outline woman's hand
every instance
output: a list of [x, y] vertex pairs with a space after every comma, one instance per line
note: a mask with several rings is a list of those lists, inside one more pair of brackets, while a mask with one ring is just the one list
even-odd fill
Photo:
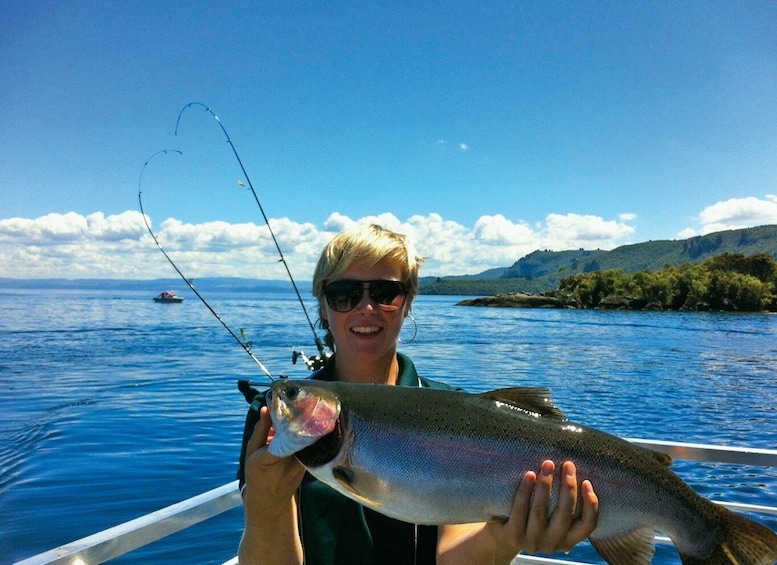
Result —
[[242, 565], [257, 563], [299, 564], [303, 562], [302, 548], [298, 530], [295, 494], [306, 471], [294, 457], [279, 458], [269, 453], [267, 447], [271, 442], [274, 434], [267, 407], [262, 407], [260, 417], [246, 446], [244, 504], [245, 526], [239, 549], [239, 560]]
[[557, 507], [549, 512], [555, 468], [554, 461], [544, 461], [538, 475], [533, 472], [527, 472], [518, 489], [509, 518], [505, 524], [490, 523], [486, 526], [497, 544], [514, 547], [516, 553], [523, 551], [527, 553], [552, 553], [558, 551], [568, 552], [578, 543], [588, 537], [595, 530], [598, 520], [598, 499], [590, 482], [586, 480], [580, 483], [582, 508], [578, 514], [578, 486], [575, 464], [568, 461], [563, 464], [561, 472], [561, 485]]
[[[585, 539], [595, 530], [598, 520], [599, 503], [590, 481], [585, 480], [578, 486], [576, 468], [573, 462], [566, 462], [562, 465], [559, 498], [556, 508], [549, 510], [555, 469], [555, 463], [549, 460], [542, 463], [539, 475], [532, 471], [526, 473], [518, 488], [510, 514], [506, 522], [491, 522], [479, 524], [440, 526], [438, 537], [438, 564], [510, 563], [519, 552], [534, 553], [551, 553], [571, 550], [576, 544]], [[582, 508], [578, 509], [578, 488], [581, 489]]]
[[272, 513], [273, 508], [289, 501], [301, 483], [305, 470], [294, 457], [279, 458], [271, 454], [267, 448], [274, 437], [274, 430], [271, 426], [271, 421], [267, 407], [262, 407], [260, 411], [260, 417], [247, 444], [246, 450], [245, 473], [246, 486], [243, 495], [244, 500], [249, 499], [251, 503], [263, 508]]

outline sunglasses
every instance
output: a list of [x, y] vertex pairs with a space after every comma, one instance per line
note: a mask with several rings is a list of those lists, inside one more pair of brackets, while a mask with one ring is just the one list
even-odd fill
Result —
[[332, 310], [342, 313], [352, 310], [359, 304], [365, 291], [369, 291], [369, 297], [381, 310], [389, 312], [398, 310], [403, 306], [408, 292], [406, 285], [400, 281], [382, 280], [363, 281], [359, 280], [344, 279], [331, 282], [325, 287], [323, 291], [329, 306]]

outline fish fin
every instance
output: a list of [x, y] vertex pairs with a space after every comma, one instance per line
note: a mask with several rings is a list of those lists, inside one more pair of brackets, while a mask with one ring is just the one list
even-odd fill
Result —
[[374, 508], [378, 508], [382, 506], [382, 503], [373, 500], [361, 494], [352, 484], [352, 473], [342, 468], [334, 468], [332, 471], [334, 478], [337, 480], [341, 487], [349, 493], [363, 505], [367, 505]]
[[593, 546], [602, 558], [610, 565], [650, 565], [655, 551], [654, 538], [654, 529], [646, 527], [634, 530], [622, 536], [599, 539], [589, 538]]
[[668, 467], [672, 466], [674, 462], [672, 457], [665, 453], [646, 448], [645, 448], [648, 453], [655, 459], [659, 462]]
[[714, 549], [711, 555], [703, 558], [680, 554], [683, 565], [772, 565], [777, 562], [777, 535], [768, 528], [761, 524], [734, 513], [722, 507], [717, 507], [720, 517], [720, 524], [719, 543]]
[[538, 416], [545, 417], [560, 421], [568, 421], [567, 416], [551, 401], [551, 390], [543, 387], [515, 387], [494, 390], [479, 394], [482, 397], [491, 400], [505, 403]]

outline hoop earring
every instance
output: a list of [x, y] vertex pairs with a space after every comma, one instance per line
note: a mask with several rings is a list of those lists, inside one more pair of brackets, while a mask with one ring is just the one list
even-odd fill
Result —
[[412, 338], [408, 341], [407, 342], [403, 341], [401, 337], [399, 339], [398, 337], [398, 342], [403, 343], [413, 343], [415, 340], [417, 336], [418, 332], [418, 328], [417, 323], [413, 316], [412, 315], [408, 313], [406, 317], [408, 318], [413, 322], [414, 326], [414, 332]]

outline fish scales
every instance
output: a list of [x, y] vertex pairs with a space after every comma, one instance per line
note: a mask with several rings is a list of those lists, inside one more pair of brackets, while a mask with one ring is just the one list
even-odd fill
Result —
[[[355, 477], [380, 475], [392, 480], [369, 484], [386, 485], [381, 493], [353, 482], [357, 491], [376, 500], [386, 497], [409, 502], [400, 511], [414, 523], [438, 524], [451, 519], [451, 513], [466, 523], [506, 517], [509, 513], [517, 486], [526, 471], [538, 469], [545, 459], [576, 461], [579, 476], [599, 479], [596, 483], [604, 509], [599, 527], [601, 534], [617, 527], [606, 519], [617, 514], [606, 511], [607, 505], [619, 505], [638, 515], [647, 502], [627, 495], [636, 465], [649, 465], [659, 471], [649, 476], [660, 483], [653, 486], [655, 505], [667, 502], [658, 497], [672, 486], [674, 497], [684, 492], [689, 503], [695, 502], [696, 494], [674, 474], [664, 472], [663, 465], [653, 458], [645, 458], [642, 449], [612, 436], [607, 436], [580, 425], [544, 420], [508, 405], [468, 394], [431, 391], [424, 400], [427, 405], [419, 407], [415, 389], [404, 389], [390, 406], [372, 401], [370, 391], [362, 387], [342, 404], [356, 439], [350, 457]], [[442, 497], [437, 505], [419, 505], [417, 494], [420, 487]], [[552, 506], [557, 498], [560, 481], [556, 479]], [[706, 538], [708, 529], [703, 525], [696, 534]], [[480, 500], [492, 501], [487, 512]], [[451, 505], [460, 509], [454, 514], [446, 510]], [[605, 472], [607, 461], [618, 463]], [[686, 524], [691, 514], [687, 512], [680, 522]]]
[[[590, 540], [608, 563], [650, 563], [653, 529], [666, 533], [678, 548], [685, 563], [772, 565], [777, 561], [777, 536], [766, 527], [733, 514], [703, 498], [668, 468], [664, 457], [597, 430], [568, 421], [547, 399], [549, 391], [538, 389], [512, 389], [477, 395], [452, 391], [309, 381], [286, 381], [272, 386], [270, 397], [276, 435], [269, 449], [277, 455], [296, 455], [314, 476], [346, 495], [391, 517], [418, 524], [443, 524], [503, 520], [508, 516], [518, 484], [527, 470], [537, 470], [545, 459], [575, 461], [579, 476], [591, 480], [600, 500], [600, 521]], [[732, 561], [726, 556], [739, 550], [728, 548], [727, 529], [750, 529], [749, 537], [737, 544], [749, 546], [741, 560]], [[560, 481], [555, 479], [552, 506], [556, 504]]]

